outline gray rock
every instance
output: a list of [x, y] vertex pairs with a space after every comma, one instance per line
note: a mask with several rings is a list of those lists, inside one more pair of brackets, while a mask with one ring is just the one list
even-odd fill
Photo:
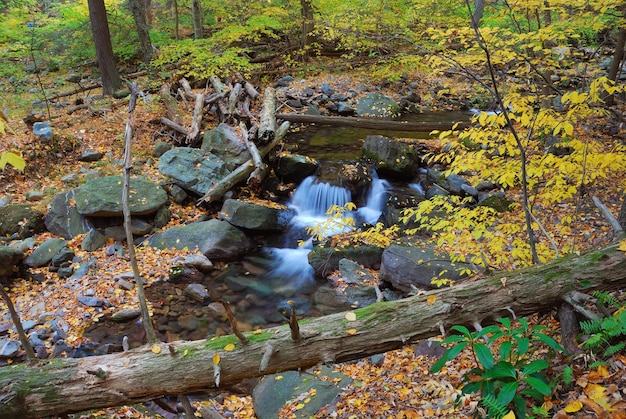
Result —
[[74, 203], [77, 189], [72, 190], [55, 195], [52, 199], [49, 205], [49, 209], [44, 219], [46, 227], [51, 233], [69, 240], [78, 235], [83, 234], [92, 229], [91, 223], [82, 215], [78, 211]]
[[457, 195], [462, 195], [462, 189], [463, 185], [469, 184], [469, 181], [461, 176], [456, 174], [450, 174], [444, 179], [440, 185], [445, 189], [446, 189], [451, 193]]
[[78, 160], [84, 162], [92, 162], [101, 160], [103, 157], [103, 153], [95, 151], [93, 151], [85, 150], [78, 158]]
[[120, 323], [129, 321], [135, 319], [141, 315], [141, 310], [138, 308], [127, 308], [117, 311], [111, 315], [111, 319], [116, 322]]
[[171, 217], [171, 212], [169, 208], [167, 207], [161, 207], [157, 212], [154, 217], [154, 227], [158, 229], [163, 227], [168, 224], [169, 221]]
[[188, 286], [183, 290], [183, 294], [201, 303], [207, 301], [209, 298], [209, 294], [206, 288], [201, 284], [195, 283], [186, 285]]
[[298, 411], [298, 417], [311, 417], [324, 406], [332, 402], [346, 386], [352, 383], [352, 379], [340, 373], [336, 372], [330, 367], [323, 366], [320, 373], [311, 371], [305, 374], [295, 371], [287, 371], [280, 374], [282, 378], [278, 380], [277, 375], [269, 375], [264, 377], [255, 388], [252, 395], [254, 411], [258, 419], [275, 419], [279, 417], [279, 412], [285, 403], [299, 397], [306, 398], [314, 392], [315, 396], [310, 397], [310, 402], [304, 404], [303, 408]]
[[279, 156], [278, 163], [276, 169], [276, 173], [283, 181], [288, 183], [290, 182], [299, 183], [307, 177], [315, 174], [319, 167], [319, 163], [318, 161], [307, 156], [296, 154], [284, 153]]
[[43, 199], [43, 193], [44, 192], [31, 190], [32, 191], [27, 191], [25, 194], [25, 198], [26, 200], [31, 202], [40, 201]]
[[88, 262], [82, 262], [77, 269], [76, 269], [71, 278], [73, 280], [79, 279], [88, 273], [92, 265]]
[[66, 247], [64, 247], [52, 257], [51, 264], [55, 266], [61, 266], [64, 262], [68, 262], [72, 260], [73, 259], [75, 255], [74, 251]]
[[399, 112], [399, 105], [390, 98], [379, 93], [370, 93], [358, 100], [356, 107], [356, 112], [358, 116], [383, 117], [396, 116]]
[[348, 116], [353, 115], [357, 112], [356, 111], [352, 106], [345, 102], [337, 102], [337, 112], [339, 115]]
[[380, 279], [391, 283], [395, 288], [404, 292], [411, 292], [414, 287], [420, 289], [434, 289], [438, 287], [432, 283], [432, 279], [440, 279], [444, 278], [456, 281], [466, 277], [460, 272], [464, 269], [471, 269], [471, 265], [460, 262], [451, 262], [449, 256], [432, 248], [422, 247], [412, 247], [393, 244], [383, 252], [380, 270]]
[[214, 183], [218, 181], [230, 173], [225, 162], [215, 155], [203, 150], [186, 147], [178, 147], [163, 154], [159, 159], [158, 168], [162, 174], [171, 178], [181, 187], [194, 193], [200, 195], [204, 195]]
[[172, 149], [172, 145], [167, 142], [161, 141], [156, 144], [155, 145], [153, 151], [153, 156], [158, 158], [159, 157], [160, 157], [166, 152]]
[[102, 299], [96, 297], [81, 295], [80, 295], [75, 298], [81, 303], [89, 307], [102, 307], [106, 305], [106, 301]]
[[338, 268], [341, 275], [344, 279], [346, 283], [355, 284], [360, 284], [366, 281], [374, 281], [375, 279], [372, 274], [359, 264], [347, 258], [344, 258], [340, 260], [339, 259]]
[[365, 139], [363, 147], [363, 154], [375, 164], [377, 165], [378, 171], [381, 175], [385, 175], [397, 177], [410, 180], [415, 179], [419, 171], [420, 157], [417, 150], [411, 144], [386, 137], [378, 135], [368, 135]]
[[184, 329], [189, 331], [193, 331], [197, 329], [199, 325], [199, 321], [198, 318], [193, 315], [182, 315], [177, 318], [177, 321], [180, 327]]
[[8, 246], [0, 246], [0, 277], [8, 277], [12, 276], [14, 272], [14, 268], [20, 261], [24, 259], [25, 255], [20, 249], [16, 249], [12, 247]]
[[[76, 208], [80, 214], [97, 217], [110, 216], [122, 216], [122, 198], [123, 176], [108, 176], [89, 180], [75, 193]], [[132, 215], [143, 215], [152, 214], [167, 203], [168, 198], [166, 193], [161, 186], [143, 177], [138, 177], [130, 180], [129, 208]]]
[[478, 196], [479, 192], [476, 188], [468, 184], [462, 184], [461, 187], [462, 192], [469, 196], [475, 197], [476, 198]]
[[117, 283], [120, 288], [126, 290], [132, 290], [134, 287], [134, 283], [126, 280], [124, 279], [118, 279]]
[[41, 141], [46, 142], [50, 141], [53, 137], [53, 130], [47, 122], [35, 122], [33, 125], [33, 134], [41, 140]]
[[92, 252], [106, 245], [106, 236], [99, 231], [95, 229], [91, 229], [88, 233], [83, 240], [81, 244], [81, 248], [86, 251]]
[[329, 84], [325, 83], [323, 83], [321, 87], [321, 89], [322, 93], [330, 97], [333, 93], [334, 95], [334, 90]]
[[317, 275], [323, 277], [327, 276], [338, 268], [340, 260], [346, 258], [356, 262], [365, 267], [377, 269], [380, 265], [383, 249], [375, 246], [367, 246], [336, 248], [321, 247], [317, 246], [308, 255], [308, 259], [309, 263], [314, 269]]
[[430, 199], [435, 196], [446, 196], [450, 195], [449, 191], [448, 191], [439, 185], [435, 184], [434, 183], [426, 192], [426, 196], [425, 194], [426, 199]]
[[36, 245], [35, 239], [32, 237], [30, 237], [23, 240], [20, 240], [12, 241], [9, 245], [11, 248], [25, 252], [26, 250], [33, 249]]
[[271, 202], [261, 203], [261, 201], [247, 201], [231, 199], [227, 199], [224, 203], [221, 210], [218, 214], [219, 218], [227, 221], [233, 225], [242, 228], [253, 230], [278, 231], [282, 231], [286, 229], [289, 222], [294, 216], [293, 212], [284, 206], [280, 206]]
[[34, 268], [45, 266], [49, 264], [55, 255], [68, 245], [64, 239], [58, 238], [51, 238], [42, 243], [41, 245], [34, 249], [32, 253], [24, 260], [24, 264], [29, 267]]
[[186, 266], [192, 267], [202, 272], [208, 272], [213, 270], [213, 264], [205, 255], [201, 254], [191, 254], [193, 255], [188, 255], [184, 258], [183, 263]]
[[35, 209], [31, 205], [25, 204], [10, 204], [0, 208], [0, 236], [13, 236], [19, 239], [23, 239], [45, 231], [44, 216], [41, 212]]
[[156, 234], [150, 238], [149, 243], [151, 246], [162, 249], [172, 248], [179, 249], [199, 250], [210, 259], [229, 259], [240, 255], [245, 251], [249, 249], [251, 245], [249, 240], [243, 232], [226, 221], [211, 219], [213, 220], [193, 223], [185, 226], [173, 227], [161, 233]]
[[189, 196], [185, 191], [185, 190], [180, 187], [177, 185], [173, 185], [170, 190], [170, 194], [176, 203], [181, 204], [182, 204], [187, 200]]
[[483, 194], [479, 195], [478, 205], [490, 207], [494, 209], [499, 212], [503, 212], [508, 211], [513, 202], [506, 198], [505, 194], [501, 192], [490, 192]]
[[8, 339], [0, 339], [0, 357], [7, 358], [11, 358], [17, 355], [20, 348], [20, 344], [19, 341], [12, 340]]
[[245, 144], [240, 140], [238, 132], [228, 124], [221, 123], [215, 128], [204, 133], [201, 149], [216, 156], [225, 162], [230, 172], [251, 158], [251, 156]]

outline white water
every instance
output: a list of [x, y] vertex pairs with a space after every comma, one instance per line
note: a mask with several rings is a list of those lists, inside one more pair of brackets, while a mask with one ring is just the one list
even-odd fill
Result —
[[[298, 287], [313, 282], [314, 278], [314, 272], [308, 261], [308, 255], [313, 246], [310, 236], [302, 232], [309, 228], [318, 226], [327, 220], [327, 211], [334, 205], [342, 207], [351, 200], [351, 195], [347, 188], [332, 185], [318, 181], [316, 177], [310, 176], [303, 181], [297, 188], [288, 205], [296, 214], [290, 223], [290, 227], [287, 235], [299, 235], [305, 237], [301, 245], [295, 248], [271, 248], [265, 249], [273, 259], [272, 271], [268, 274], [272, 277], [277, 277]], [[380, 216], [387, 200], [387, 192], [390, 186], [386, 180], [379, 179], [377, 175], [374, 175], [367, 197], [365, 206], [357, 209], [356, 214], [358, 219], [365, 223], [375, 224]], [[325, 237], [351, 230], [347, 227], [336, 225], [321, 233]], [[354, 214], [343, 214], [351, 217]]]

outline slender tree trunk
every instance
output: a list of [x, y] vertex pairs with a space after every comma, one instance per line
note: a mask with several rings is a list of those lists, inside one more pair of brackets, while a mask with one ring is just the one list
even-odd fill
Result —
[[478, 27], [480, 26], [480, 22], [484, 14], [485, 2], [485, 0], [474, 0], [474, 11], [471, 17], [472, 19], [472, 27]]
[[199, 39], [203, 38], [203, 30], [202, 11], [201, 6], [199, 0], [192, 0], [191, 5], [193, 22], [194, 34], [194, 39]]
[[128, 6], [133, 16], [135, 22], [136, 28], [140, 43], [142, 54], [142, 59], [145, 64], [149, 64], [152, 58], [153, 52], [151, 40], [150, 38], [148, 22], [146, 16], [146, 5], [145, 0], [128, 0]]
[[88, 0], [88, 5], [91, 25], [103, 90], [104, 95], [110, 95], [122, 87], [122, 81], [118, 73], [112, 47], [105, 5], [103, 0]]
[[618, 221], [624, 232], [625, 231], [626, 233], [626, 194], [624, 194], [624, 195], [618, 218]]
[[302, 20], [301, 31], [301, 47], [303, 50], [306, 57], [308, 55], [307, 46], [311, 45], [312, 39], [312, 33], [314, 29], [314, 19], [313, 13], [314, 11], [310, 0], [300, 0], [301, 8], [301, 16]]
[[178, 4], [178, 0], [173, 0], [174, 16], [174, 21], [175, 39], [178, 40], [180, 39], [179, 30], [179, 15]]
[[[619, 30], [614, 55], [610, 66], [608, 70], [608, 78], [613, 81], [616, 81], [622, 65], [624, 57], [624, 50], [626, 43], [626, 28], [622, 27]], [[614, 103], [614, 95], [608, 95], [605, 100], [605, 101], [608, 106], [612, 106]]]

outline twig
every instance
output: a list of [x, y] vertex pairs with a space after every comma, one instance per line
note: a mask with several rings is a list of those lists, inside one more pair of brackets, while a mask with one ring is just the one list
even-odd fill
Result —
[[216, 300], [221, 303], [226, 311], [227, 317], [231, 326], [233, 333], [238, 337], [242, 344], [247, 344], [248, 341], [239, 328], [237, 321], [232, 311], [228, 302], [220, 298]]
[[0, 282], [0, 294], [8, 308], [13, 322], [19, 337], [20, 341], [26, 352], [29, 359], [36, 359], [35, 353], [27, 338], [20, 319], [18, 314], [8, 294], [4, 289], [4, 285]]
[[618, 221], [604, 204], [595, 196], [593, 196], [592, 199], [595, 205], [600, 211], [605, 218], [609, 223], [613, 229], [616, 234], [623, 234], [624, 230]]
[[148, 342], [152, 343], [157, 341], [156, 334], [153, 328], [146, 300], [144, 288], [144, 281], [140, 273], [136, 257], [131, 226], [131, 217], [129, 205], [130, 185], [130, 174], [132, 167], [131, 141], [133, 136], [133, 126], [134, 112], [138, 91], [136, 83], [130, 85], [131, 91], [128, 114], [129, 114], [125, 130], [124, 168], [123, 179], [122, 202], [125, 229], [130, 260], [134, 276], [135, 283], [137, 284], [138, 296], [144, 328]]

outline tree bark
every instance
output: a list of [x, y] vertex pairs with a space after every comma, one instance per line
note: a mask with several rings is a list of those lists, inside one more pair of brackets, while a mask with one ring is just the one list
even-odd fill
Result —
[[[611, 290], [626, 286], [626, 255], [614, 244], [579, 256], [572, 255], [544, 265], [459, 284], [398, 301], [377, 303], [354, 311], [357, 321], [348, 321], [344, 312], [300, 322], [300, 339], [293, 341], [288, 325], [267, 329], [259, 333], [247, 333], [248, 343], [244, 345], [232, 335], [191, 342], [160, 343], [157, 347], [143, 347], [120, 353], [77, 359], [51, 359], [0, 368], [0, 418], [35, 418], [139, 402], [167, 395], [177, 395], [216, 387], [216, 376], [223, 387], [247, 378], [289, 370], [304, 369], [323, 363], [344, 362], [399, 348], [417, 340], [435, 336], [455, 324], [473, 325], [477, 322], [484, 326], [503, 316], [523, 316], [557, 307], [568, 293], [575, 291], [589, 292], [596, 289]], [[226, 344], [235, 344], [235, 350], [225, 350]]]
[[134, 20], [139, 40], [142, 53], [142, 59], [145, 64], [149, 64], [153, 56], [153, 52], [148, 23], [146, 16], [147, 15], [146, 4], [145, 0], [128, 0], [128, 5]]
[[191, 6], [193, 23], [194, 35], [194, 39], [203, 39], [203, 28], [202, 11], [201, 6], [199, 0], [191, 0]]
[[[356, 117], [330, 116], [295, 114], [276, 114], [276, 118], [295, 123], [303, 123], [324, 125], [352, 127], [370, 129], [375, 129], [391, 131], [428, 132], [434, 130], [449, 130], [454, 126], [454, 122], [415, 122], [397, 121], [380, 119]], [[470, 125], [466, 122], [459, 122], [456, 128], [461, 129]]]
[[271, 87], [267, 87], [264, 92], [262, 107], [259, 116], [259, 125], [258, 138], [261, 143], [266, 143], [274, 139], [276, 128], [276, 90]]
[[114, 54], [113, 53], [105, 5], [103, 0], [88, 0], [88, 5], [91, 27], [102, 84], [104, 95], [111, 95], [122, 87], [122, 81], [117, 70]]

